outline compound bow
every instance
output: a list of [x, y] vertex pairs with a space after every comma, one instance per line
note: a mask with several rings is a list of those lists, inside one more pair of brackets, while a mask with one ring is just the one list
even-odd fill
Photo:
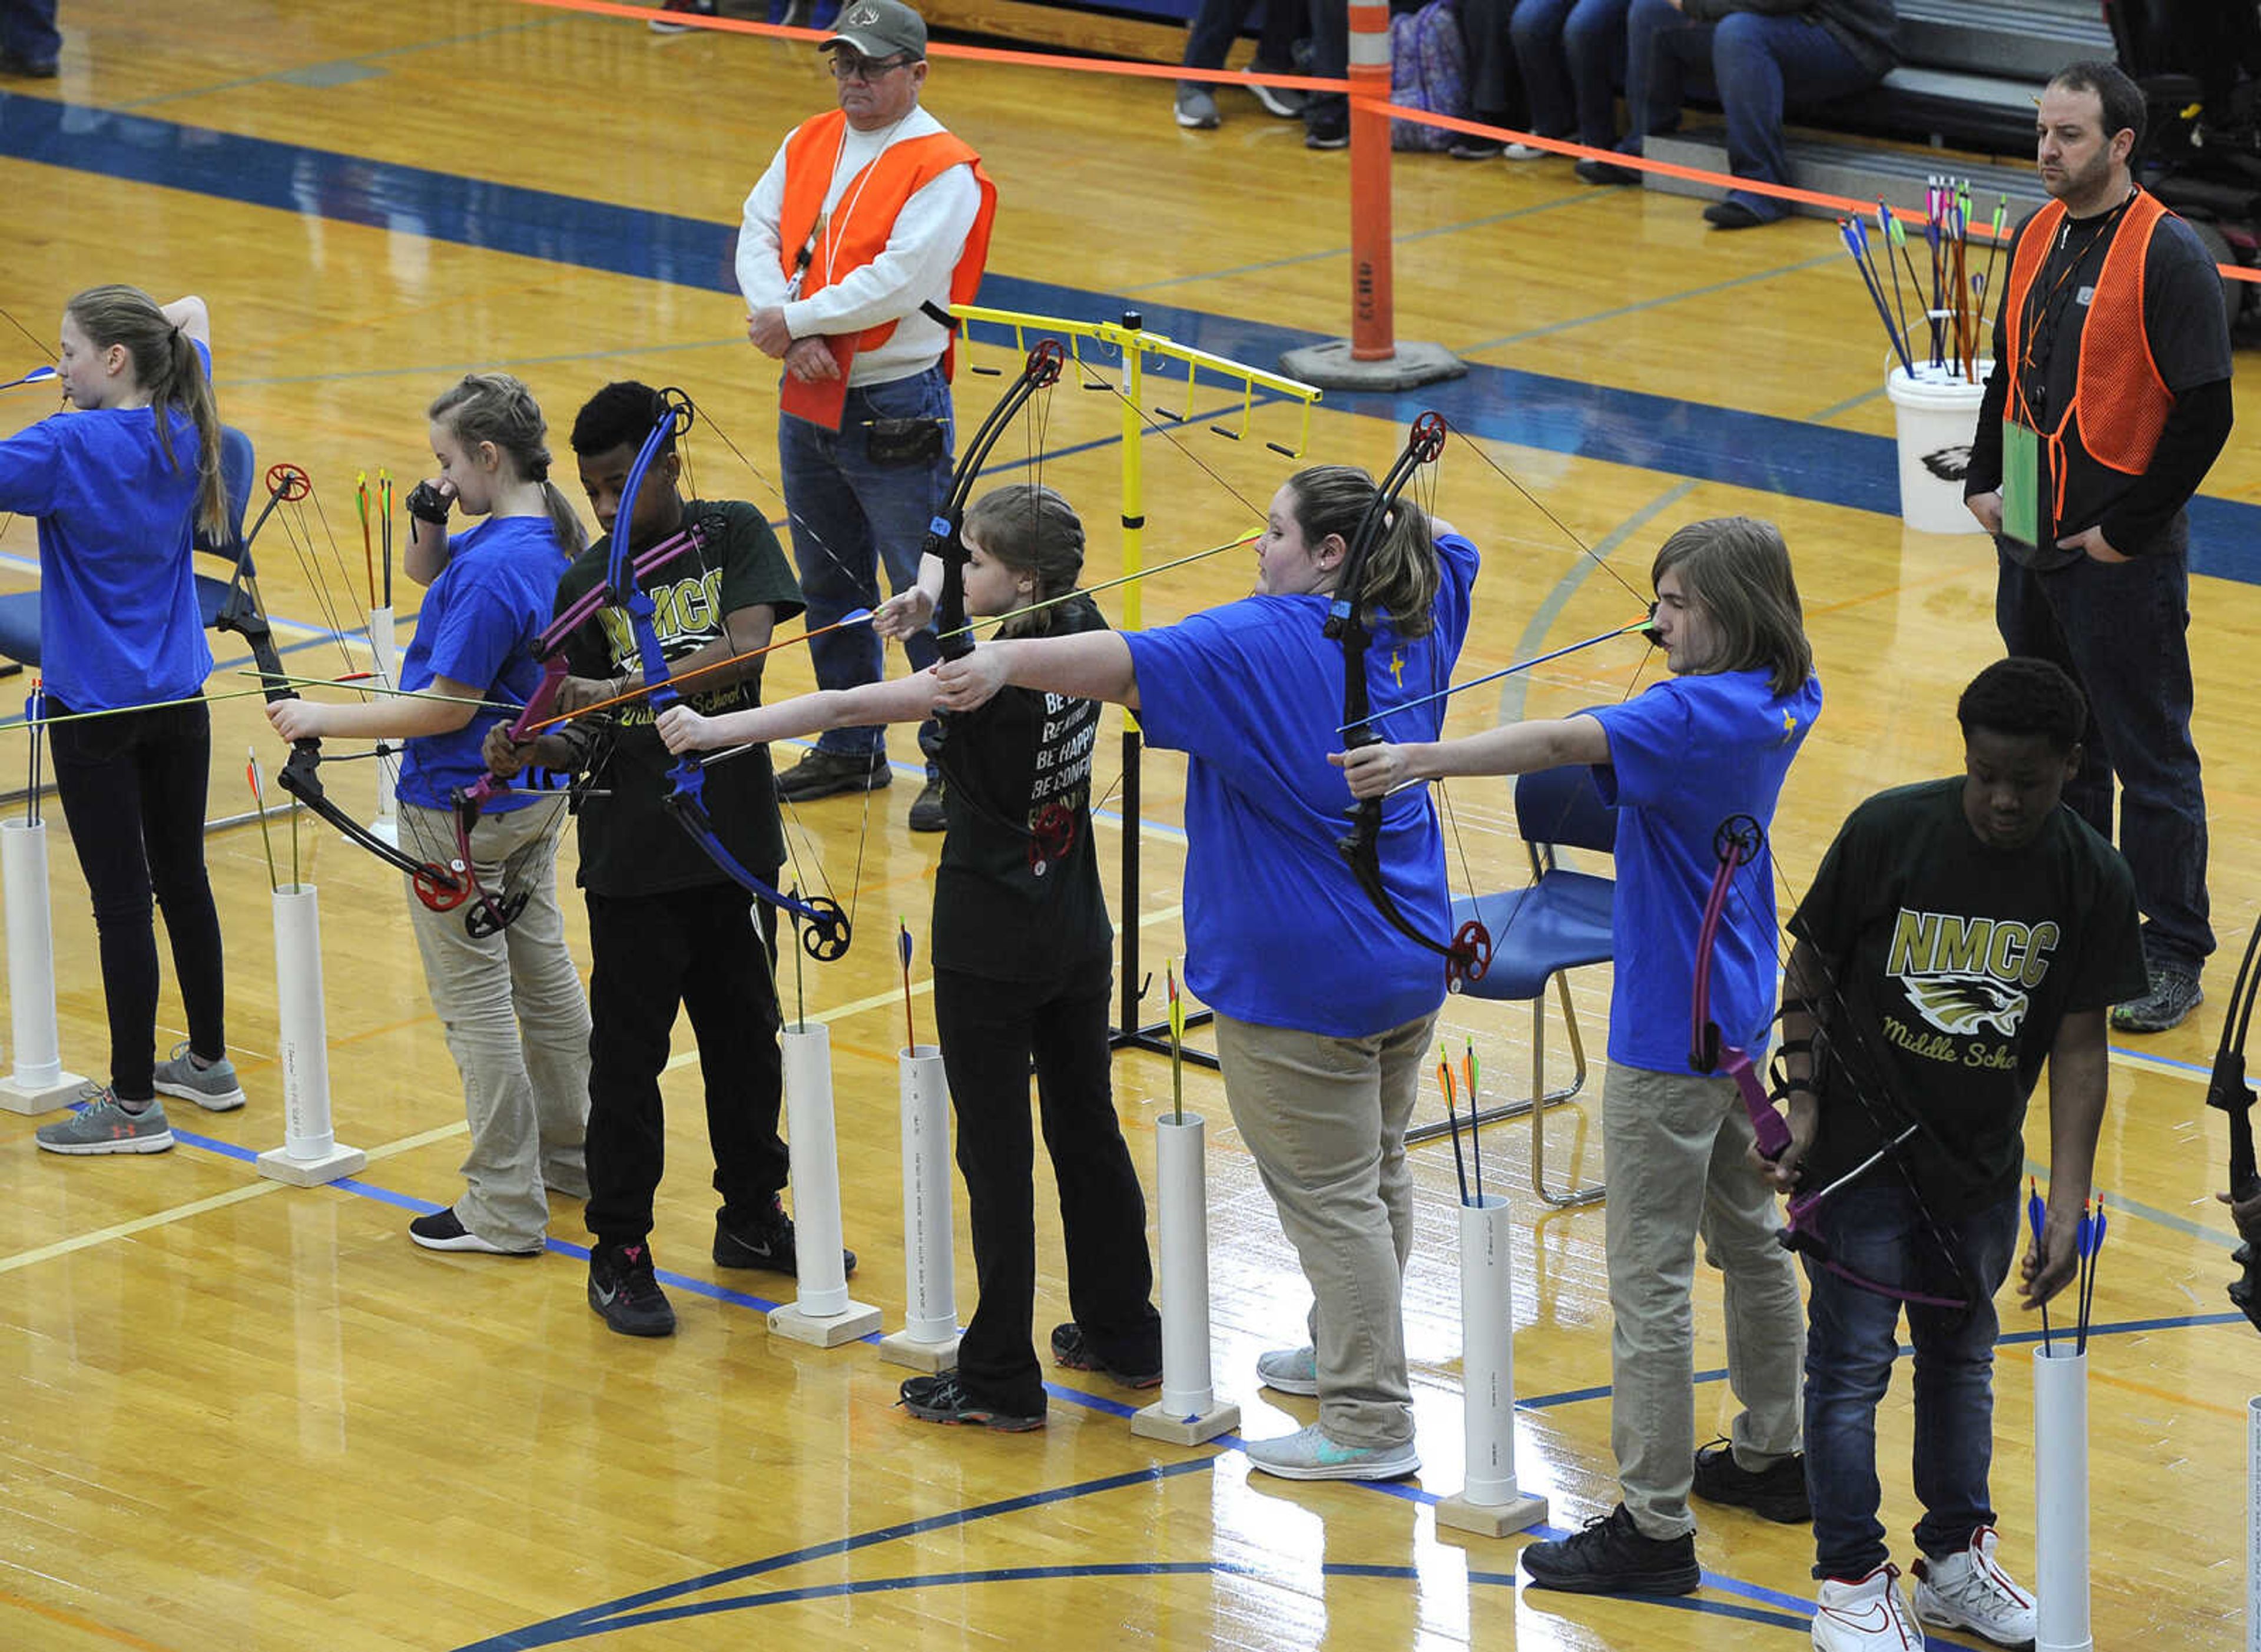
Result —
[[[2231, 1197], [2243, 1203], [2261, 1196], [2261, 1174], [2257, 1174], [2251, 1117], [2257, 1095], [2246, 1076], [2244, 1045], [2257, 994], [2261, 994], [2261, 970], [2257, 970], [2257, 955], [2261, 955], [2261, 923], [2257, 923], [2244, 952], [2231, 993], [2207, 1088], [2207, 1103], [2225, 1112], [2229, 1129], [2229, 1181]], [[2229, 1298], [2261, 1330], [2261, 1256], [2250, 1241], [2240, 1245], [2232, 1258], [2242, 1268], [2241, 1276], [2228, 1286]]]

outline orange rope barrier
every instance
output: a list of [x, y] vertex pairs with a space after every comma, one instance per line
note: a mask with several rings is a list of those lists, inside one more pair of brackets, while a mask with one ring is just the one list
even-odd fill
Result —
[[[1352, 97], [1353, 119], [1360, 112], [1537, 147], [1571, 159], [1590, 158], [1624, 168], [1823, 208], [1833, 213], [1867, 218], [1877, 204], [1690, 167], [1375, 101], [1358, 81], [1253, 74], [930, 42], [930, 57], [1141, 78], [1247, 86], [1260, 84], [1313, 91], [1346, 92]], [[830, 38], [830, 31], [788, 27], [733, 18], [700, 17], [611, 0], [520, 0], [520, 4], [554, 10], [641, 21], [664, 17], [671, 23], [717, 32], [814, 43]], [[2218, 272], [2232, 279], [2261, 284], [2261, 269], [2220, 263]], [[1925, 221], [1920, 211], [1894, 208], [1894, 214], [1911, 225]], [[1991, 226], [1972, 224], [1970, 233], [1991, 236]]]

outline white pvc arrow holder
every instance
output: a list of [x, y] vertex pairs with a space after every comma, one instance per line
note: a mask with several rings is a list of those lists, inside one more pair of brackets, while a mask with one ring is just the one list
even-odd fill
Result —
[[258, 1174], [299, 1187], [320, 1185], [358, 1172], [368, 1163], [365, 1152], [336, 1143], [332, 1119], [317, 890], [312, 884], [294, 884], [276, 888], [271, 898], [276, 942], [279, 1052], [284, 1094], [285, 1144], [258, 1155]]
[[1435, 1512], [1439, 1525], [1496, 1538], [1525, 1529], [1547, 1519], [1547, 1500], [1519, 1490], [1515, 1465], [1512, 1325], [1512, 1215], [1506, 1198], [1488, 1194], [1460, 1207], [1460, 1262], [1463, 1339], [1462, 1362], [1466, 1476], [1463, 1492], [1440, 1500]]
[[33, 1116], [66, 1106], [85, 1088], [88, 1080], [64, 1070], [61, 1063], [55, 993], [47, 839], [43, 821], [0, 820], [0, 890], [4, 890], [7, 963], [14, 1059], [11, 1074], [0, 1082], [0, 1110]]
[[[398, 653], [393, 609], [389, 604], [369, 610], [369, 634], [377, 687], [387, 689], [397, 687]], [[398, 847], [397, 794], [398, 758], [388, 755], [376, 758], [377, 781], [376, 815], [370, 824], [370, 832], [389, 845]]]
[[907, 1321], [901, 1332], [882, 1338], [878, 1347], [884, 1361], [934, 1374], [955, 1367], [960, 1336], [955, 1311], [950, 1103], [944, 1063], [938, 1045], [917, 1045], [898, 1052]]
[[844, 1268], [829, 1031], [822, 1023], [786, 1029], [780, 1038], [793, 1191], [797, 1265], [796, 1301], [772, 1309], [767, 1318], [771, 1332], [824, 1348], [862, 1338], [880, 1326], [879, 1311], [850, 1298]]
[[2246, 1645], [2249, 1652], [2261, 1652], [2261, 1397], [2249, 1400], [2249, 1459]]
[[2087, 1356], [2065, 1347], [2045, 1345], [2034, 1348], [2037, 1652], [2093, 1652], [2090, 1612]]
[[1156, 1121], [1163, 1375], [1160, 1399], [1134, 1414], [1130, 1426], [1133, 1434], [1182, 1445], [1198, 1445], [1238, 1427], [1239, 1406], [1218, 1400], [1213, 1388], [1210, 1346], [1203, 1124], [1200, 1115], [1164, 1116]]

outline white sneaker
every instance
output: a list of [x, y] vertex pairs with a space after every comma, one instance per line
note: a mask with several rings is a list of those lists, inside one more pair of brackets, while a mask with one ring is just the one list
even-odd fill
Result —
[[1276, 1391], [1302, 1397], [1316, 1397], [1319, 1391], [1314, 1348], [1309, 1346], [1299, 1348], [1267, 1351], [1259, 1356], [1256, 1368], [1261, 1384]]
[[1898, 1586], [1899, 1569], [1887, 1563], [1857, 1582], [1822, 1581], [1812, 1627], [1812, 1643], [1818, 1652], [1920, 1652], [1926, 1641]]
[[1518, 142], [1509, 142], [1503, 147], [1501, 154], [1504, 159], [1513, 162], [1525, 162], [1555, 158], [1554, 152], [1541, 147]]
[[1945, 1627], [1966, 1628], [2000, 1646], [2024, 1652], [2035, 1646], [2037, 1629], [2035, 1601], [2014, 1584], [1993, 1559], [1999, 1539], [1994, 1528], [1982, 1526], [1974, 1533], [1967, 1550], [1942, 1559], [1916, 1561], [1915, 1612], [1924, 1621]]

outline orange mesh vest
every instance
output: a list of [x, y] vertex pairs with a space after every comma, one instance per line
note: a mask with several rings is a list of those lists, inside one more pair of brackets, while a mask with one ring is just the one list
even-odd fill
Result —
[[[980, 207], [951, 276], [949, 299], [954, 304], [971, 302], [984, 270], [996, 200], [996, 190], [972, 147], [948, 133], [935, 133], [890, 145], [844, 186], [832, 218], [818, 222], [844, 136], [846, 115], [836, 109], [804, 122], [786, 141], [785, 189], [779, 224], [779, 254], [783, 274], [792, 280], [803, 247], [810, 247], [809, 262], [802, 275], [801, 297], [809, 296], [872, 262], [885, 250], [901, 208], [918, 190], [955, 165], [972, 165], [980, 193]], [[855, 350], [879, 347], [890, 338], [899, 323], [890, 320], [855, 334]], [[944, 347], [942, 363], [946, 378], [954, 370], [954, 340]]]
[[2167, 210], [2150, 194], [2138, 190], [2114, 233], [2096, 281], [2081, 331], [2074, 394], [2050, 429], [2040, 430], [2027, 406], [2023, 368], [2031, 341], [2026, 332], [2029, 297], [2067, 217], [2062, 203], [2050, 201], [2028, 224], [2011, 269], [2005, 305], [2005, 341], [2011, 363], [2009, 414], [2037, 430], [2045, 446], [2054, 485], [2053, 511], [2061, 518], [2065, 502], [2067, 439], [2091, 460], [2116, 471], [2140, 476], [2150, 463], [2174, 400], [2155, 365], [2145, 327], [2143, 296], [2148, 253], [2153, 232]]

